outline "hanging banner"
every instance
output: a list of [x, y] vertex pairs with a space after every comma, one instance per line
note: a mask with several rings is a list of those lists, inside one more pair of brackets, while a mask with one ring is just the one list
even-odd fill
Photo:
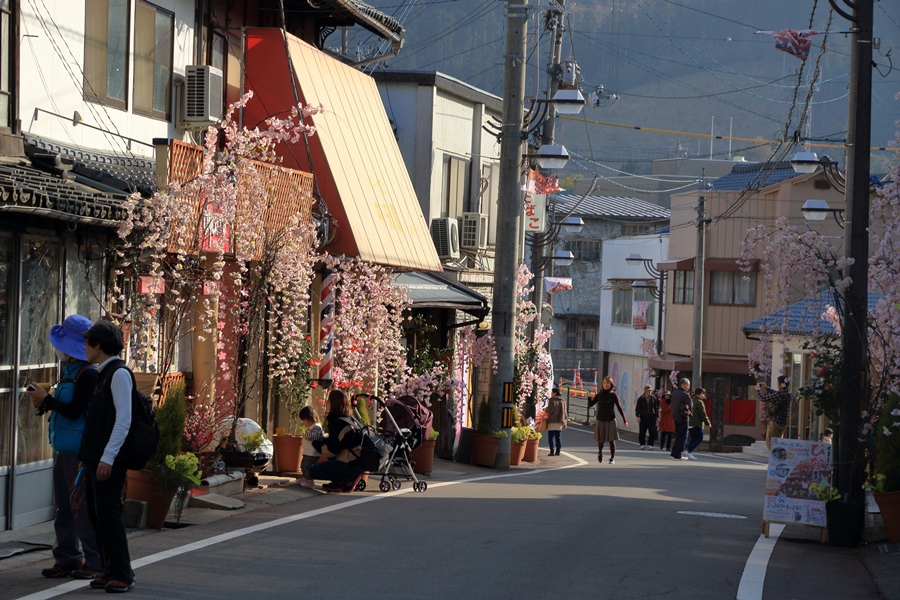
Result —
[[544, 285], [545, 293], [550, 294], [554, 293], [556, 291], [573, 289], [573, 285], [572, 278], [568, 277], [544, 277]]
[[647, 329], [647, 323], [646, 314], [649, 303], [648, 301], [633, 301], [632, 313], [633, 327], [636, 330], [643, 330]]
[[832, 473], [832, 445], [813, 441], [773, 438], [769, 455], [765, 493], [763, 521], [826, 527], [826, 517], [824, 501], [819, 499], [808, 491], [809, 485], [815, 483], [830, 485]]
[[546, 196], [539, 194], [531, 194], [526, 192], [524, 199], [524, 220], [523, 224], [526, 233], [543, 233], [546, 229]]

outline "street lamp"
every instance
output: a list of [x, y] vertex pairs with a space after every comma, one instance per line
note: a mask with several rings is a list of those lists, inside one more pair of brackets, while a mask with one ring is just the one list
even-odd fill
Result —
[[[641, 264], [645, 270], [650, 276], [659, 281], [658, 287], [649, 285], [646, 281], [634, 281], [632, 284], [632, 289], [649, 289], [654, 298], [658, 300], [658, 312], [656, 337], [656, 341], [655, 345], [657, 354], [662, 354], [662, 348], [663, 342], [662, 338], [664, 313], [663, 310], [663, 305], [665, 298], [665, 284], [667, 271], [663, 271], [655, 267], [652, 259], [647, 258], [643, 258], [640, 254], [632, 253], [625, 258], [626, 263], [633, 265]], [[660, 387], [660, 378], [657, 374], [655, 385], [657, 389]]]
[[838, 167], [838, 162], [832, 160], [826, 155], [820, 157], [814, 152], [801, 151], [796, 153], [790, 162], [794, 171], [799, 174], [810, 174], [814, 173], [821, 167], [826, 178], [830, 185], [842, 193], [846, 193], [846, 180], [844, 175], [840, 171]]
[[831, 208], [826, 200], [820, 199], [807, 199], [804, 203], [801, 208], [802, 213], [804, 218], [809, 221], [824, 221], [830, 212], [841, 229], [845, 228], [843, 214], [845, 209], [839, 209]]

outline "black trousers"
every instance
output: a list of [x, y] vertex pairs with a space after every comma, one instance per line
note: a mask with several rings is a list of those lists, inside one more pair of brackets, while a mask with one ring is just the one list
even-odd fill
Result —
[[86, 488], [90, 520], [94, 527], [103, 563], [104, 577], [109, 581], [118, 581], [129, 583], [135, 579], [131, 564], [126, 532], [122, 516], [122, 493], [126, 475], [126, 468], [114, 465], [109, 479], [102, 481], [96, 480], [97, 465], [88, 464], [86, 468]]
[[657, 424], [656, 419], [646, 418], [641, 418], [639, 424], [639, 444], [642, 446], [647, 445], [654, 446], [657, 438]]

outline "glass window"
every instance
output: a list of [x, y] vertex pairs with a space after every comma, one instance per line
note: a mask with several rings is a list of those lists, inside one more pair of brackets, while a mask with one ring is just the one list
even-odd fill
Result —
[[756, 273], [749, 273], [730, 271], [712, 271], [710, 279], [710, 304], [751, 306], [755, 304], [756, 280]]
[[94, 246], [87, 244], [80, 245], [73, 240], [68, 240], [66, 247], [66, 264], [64, 316], [78, 314], [95, 321], [100, 319], [101, 299], [105, 297], [102, 274], [103, 260], [103, 254], [99, 246]]
[[594, 349], [595, 345], [596, 333], [596, 329], [592, 327], [583, 327], [581, 330], [581, 349]]
[[137, 4], [135, 12], [135, 51], [134, 104], [135, 112], [167, 120], [171, 115], [171, 87], [172, 81], [174, 18], [173, 14], [142, 1]]
[[693, 304], [694, 300], [694, 270], [689, 271], [674, 271], [673, 301], [674, 304]]
[[565, 323], [565, 348], [577, 348], [577, 339], [578, 325], [577, 321], [570, 320]]
[[86, 99], [99, 101], [104, 104], [122, 109], [126, 108], [126, 83], [128, 71], [128, 53], [130, 14], [129, 0], [87, 0], [85, 4], [84, 95]]
[[612, 324], [622, 326], [632, 326], [632, 295], [631, 290], [623, 290], [613, 289], [613, 303]]

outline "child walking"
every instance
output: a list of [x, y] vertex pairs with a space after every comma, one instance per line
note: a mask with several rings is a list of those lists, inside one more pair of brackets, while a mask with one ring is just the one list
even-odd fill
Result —
[[316, 487], [313, 479], [310, 474], [312, 466], [316, 464], [321, 455], [320, 451], [315, 448], [320, 444], [315, 443], [324, 439], [324, 432], [322, 427], [318, 421], [318, 417], [314, 409], [310, 406], [306, 406], [301, 409], [298, 415], [301, 421], [306, 428], [306, 433], [302, 441], [302, 450], [301, 471], [302, 477], [298, 480], [301, 486], [312, 489]]

